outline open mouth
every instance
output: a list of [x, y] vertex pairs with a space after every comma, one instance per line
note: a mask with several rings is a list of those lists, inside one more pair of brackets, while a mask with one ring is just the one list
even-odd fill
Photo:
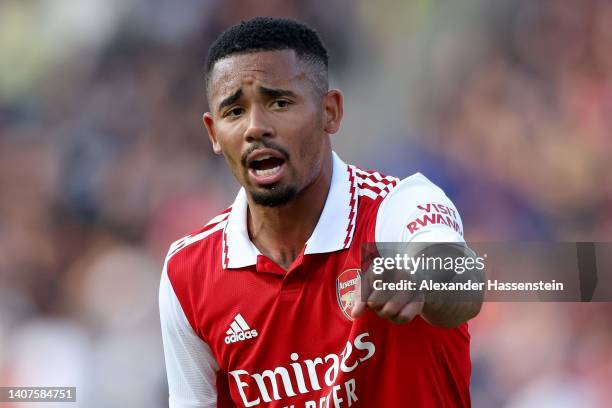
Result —
[[272, 184], [279, 181], [285, 166], [286, 160], [281, 153], [273, 149], [266, 149], [268, 148], [255, 151], [249, 157], [247, 161], [248, 172], [252, 181], [257, 184]]
[[253, 171], [257, 176], [270, 176], [275, 174], [279, 172], [281, 168], [285, 161], [281, 158], [265, 155], [253, 161], [250, 164], [249, 169]]

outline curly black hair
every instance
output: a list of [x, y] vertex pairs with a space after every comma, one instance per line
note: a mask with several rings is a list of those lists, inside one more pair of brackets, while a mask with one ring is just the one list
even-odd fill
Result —
[[206, 76], [207, 82], [216, 62], [231, 55], [264, 51], [287, 50], [294, 50], [298, 58], [303, 61], [319, 67], [317, 76], [325, 82], [317, 87], [327, 87], [328, 52], [315, 30], [302, 23], [289, 19], [266, 17], [256, 17], [252, 19], [233, 26], [222, 33], [209, 48], [206, 66]]

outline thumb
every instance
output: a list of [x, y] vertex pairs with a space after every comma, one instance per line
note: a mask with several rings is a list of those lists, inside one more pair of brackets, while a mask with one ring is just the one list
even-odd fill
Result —
[[353, 319], [357, 318], [362, 315], [367, 306], [366, 301], [362, 299], [361, 286], [361, 279], [359, 279], [356, 286], [355, 290], [353, 293], [353, 307], [351, 311], [351, 316]]

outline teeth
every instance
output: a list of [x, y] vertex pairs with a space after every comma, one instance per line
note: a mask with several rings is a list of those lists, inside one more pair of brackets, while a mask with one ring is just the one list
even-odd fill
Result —
[[255, 159], [255, 161], [260, 161], [268, 159], [274, 157], [270, 155], [264, 155], [262, 156], [258, 157], [260, 158]]
[[276, 166], [276, 167], [268, 169], [262, 170], [256, 170], [254, 171], [257, 176], [262, 176], [264, 177], [273, 175], [279, 172], [281, 166]]

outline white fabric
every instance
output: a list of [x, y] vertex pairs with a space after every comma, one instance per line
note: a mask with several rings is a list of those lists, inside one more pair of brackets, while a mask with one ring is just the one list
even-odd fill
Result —
[[[351, 197], [348, 167], [333, 151], [333, 170], [330, 188], [323, 210], [314, 231], [306, 244], [305, 254], [324, 253], [333, 252], [344, 248], [345, 241], [347, 234], [347, 230], [354, 214], [350, 214], [351, 209], [350, 205]], [[357, 209], [357, 202], [353, 205]]]
[[407, 227], [409, 223], [427, 214], [424, 210], [418, 208], [418, 205], [435, 204], [441, 204], [455, 211], [456, 217], [455, 219], [459, 226], [459, 231], [464, 232], [460, 216], [454, 205], [442, 190], [420, 173], [417, 173], [402, 180], [384, 199], [379, 208], [376, 221], [375, 238], [376, 242], [465, 242], [462, 235], [449, 226], [441, 223], [428, 225], [420, 227], [418, 231], [411, 233]]
[[228, 252], [228, 267], [233, 268], [240, 268], [256, 264], [257, 256], [261, 253], [250, 240], [247, 225], [247, 217], [248, 203], [245, 189], [241, 188], [233, 204], [224, 233], [223, 242], [223, 248], [226, 248]]
[[217, 397], [216, 380], [217, 364], [208, 345], [194, 332], [185, 315], [168, 278], [166, 261], [162, 274], [160, 286], [159, 299], [160, 314], [163, 344], [169, 389], [169, 408], [211, 408], [216, 407]]

